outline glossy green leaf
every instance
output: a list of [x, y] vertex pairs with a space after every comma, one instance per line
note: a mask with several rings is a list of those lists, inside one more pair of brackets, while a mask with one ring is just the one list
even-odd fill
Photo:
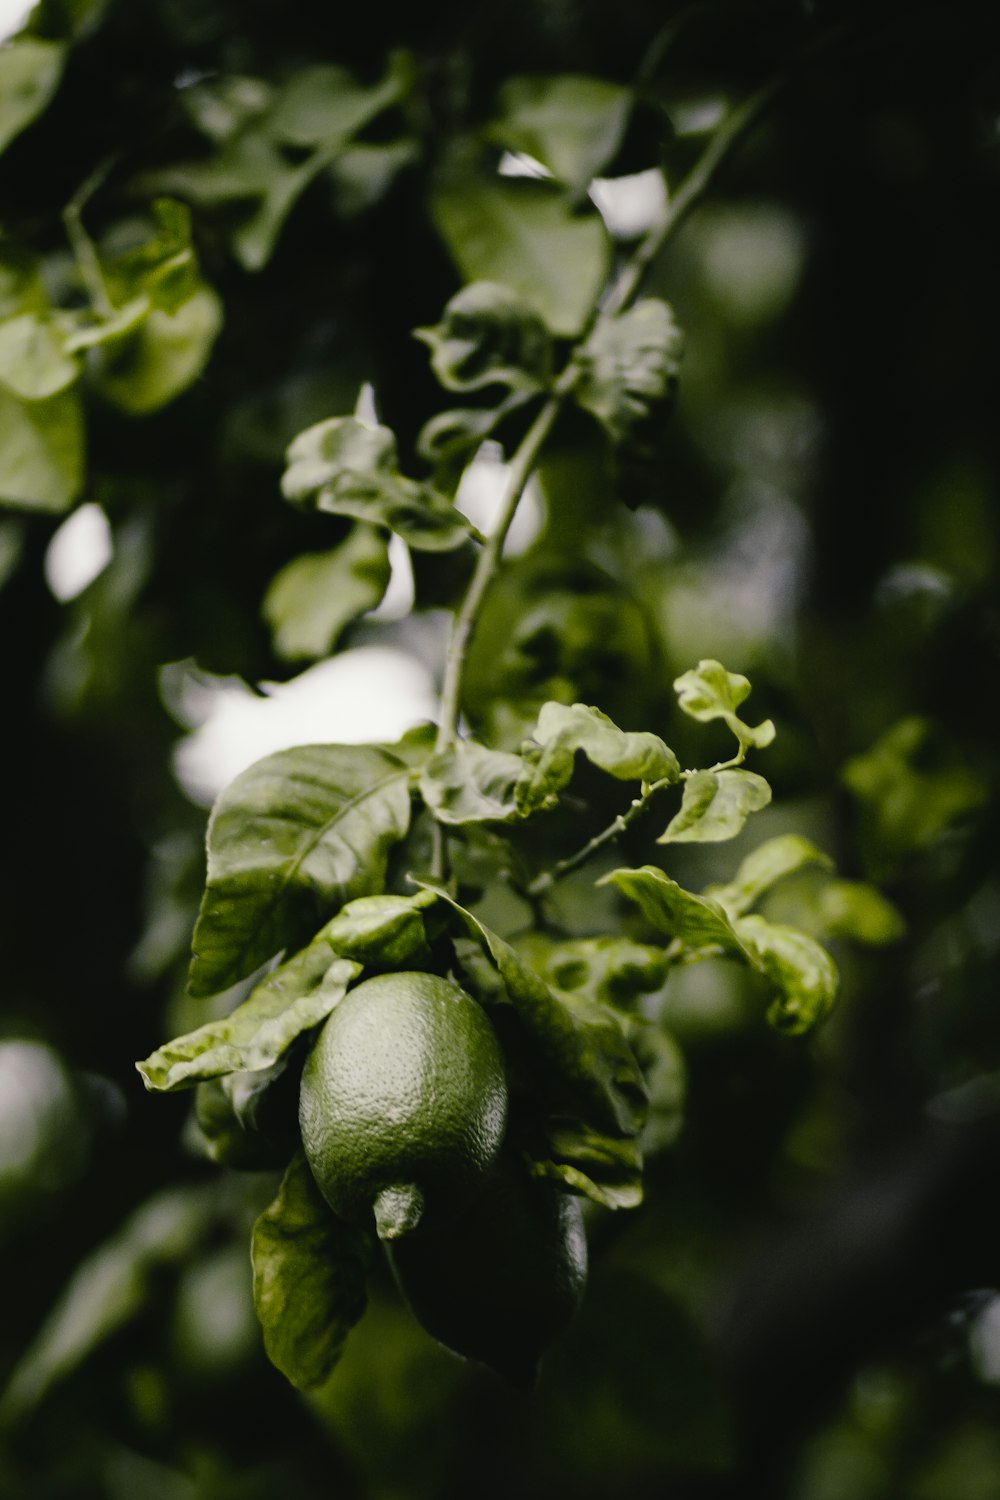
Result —
[[732, 838], [740, 832], [750, 814], [768, 805], [771, 800], [771, 790], [765, 779], [756, 774], [739, 769], [717, 771], [698, 771], [685, 782], [681, 807], [657, 842], [717, 842]]
[[564, 1097], [569, 1107], [565, 1113], [576, 1113], [588, 1127], [620, 1138], [635, 1135], [644, 1124], [647, 1101], [642, 1077], [615, 1013], [581, 995], [557, 994], [513, 948], [443, 891], [438, 892], [456, 910], [473, 939], [485, 947], [503, 982], [506, 992], [552, 1077], [554, 1098]]
[[0, 432], [4, 433], [0, 447], [0, 502], [39, 511], [59, 513], [67, 509], [80, 494], [84, 476], [84, 428], [78, 387], [74, 385], [43, 400], [24, 401], [0, 385]]
[[818, 942], [796, 929], [768, 922], [760, 916], [754, 915], [738, 919], [734, 925], [740, 940], [778, 993], [768, 1010], [768, 1020], [778, 1030], [790, 1035], [800, 1034], [809, 1030], [826, 1016], [834, 1003], [838, 986], [838, 974], [830, 955]]
[[348, 903], [326, 926], [320, 934], [338, 954], [367, 965], [389, 968], [410, 964], [421, 964], [430, 956], [422, 913], [438, 900], [433, 892], [421, 891], [414, 895], [380, 894], [358, 898]]
[[196, 997], [217, 993], [249, 974], [280, 949], [297, 949], [334, 912], [354, 897], [376, 893], [383, 885], [388, 852], [408, 831], [410, 810], [409, 770], [394, 754], [369, 746], [318, 745], [287, 750], [261, 760], [237, 777], [218, 799], [209, 822], [207, 883], [193, 940], [190, 990]]
[[592, 1001], [626, 1010], [632, 1009], [641, 997], [658, 989], [665, 983], [669, 965], [663, 949], [640, 943], [628, 937], [607, 935], [577, 939], [553, 940], [539, 933], [531, 932], [518, 937], [514, 944], [531, 966], [551, 985], [560, 990], [582, 995]]
[[431, 757], [422, 771], [419, 786], [424, 802], [440, 822], [455, 825], [489, 821], [512, 822], [521, 816], [515, 796], [515, 788], [524, 771], [524, 761], [517, 755], [491, 749], [466, 738]]
[[217, 1187], [164, 1189], [144, 1203], [114, 1236], [81, 1260], [36, 1336], [13, 1371], [0, 1400], [0, 1424], [21, 1417], [37, 1405], [50, 1388], [80, 1365], [98, 1346], [124, 1326], [160, 1293], [162, 1267], [187, 1260], [204, 1237], [214, 1218]]
[[572, 337], [579, 334], [602, 289], [610, 267], [610, 241], [597, 213], [574, 213], [566, 196], [551, 184], [537, 181], [504, 179], [473, 168], [457, 168], [441, 178], [431, 194], [430, 207], [434, 224], [465, 281], [486, 281], [505, 285], [535, 308], [549, 328], [557, 335]]
[[387, 427], [367, 424], [353, 417], [340, 417], [318, 423], [299, 434], [289, 446], [281, 491], [294, 503], [386, 527], [398, 533], [414, 548], [433, 551], [454, 549], [468, 538], [471, 527], [449, 499], [426, 484], [419, 484], [403, 476], [398, 469], [395, 437]]
[[675, 1143], [683, 1128], [686, 1093], [686, 1071], [683, 1054], [674, 1039], [658, 1023], [639, 1017], [632, 1017], [629, 1023], [628, 1033], [629, 1042], [642, 1070], [650, 1100], [649, 1115], [639, 1140], [641, 1151], [648, 1156], [666, 1149]]
[[102, 359], [94, 375], [95, 386], [108, 401], [130, 414], [141, 415], [160, 409], [188, 388], [204, 369], [223, 322], [222, 305], [215, 292], [203, 284], [171, 313], [154, 305], [129, 336], [101, 348]]
[[595, 766], [620, 780], [636, 780], [647, 784], [676, 781], [681, 774], [676, 755], [653, 733], [621, 731], [601, 710], [579, 703], [571, 705], [550, 702], [543, 705], [531, 734], [534, 745], [541, 746], [540, 753], [526, 746], [523, 751], [528, 765], [517, 788], [518, 805], [525, 814], [551, 804], [572, 777], [575, 753], [580, 750]]
[[51, 320], [35, 312], [26, 312], [0, 323], [0, 383], [15, 396], [25, 401], [43, 400], [63, 390], [77, 379], [80, 373], [80, 363], [65, 352], [65, 341]]
[[148, 1090], [168, 1092], [228, 1073], [261, 1071], [273, 1065], [302, 1033], [321, 1024], [343, 997], [350, 983], [362, 972], [361, 965], [336, 955], [324, 931], [307, 947], [262, 980], [247, 999], [232, 1012], [162, 1046], [137, 1067]]
[[266, 1352], [274, 1365], [299, 1389], [310, 1389], [323, 1383], [339, 1360], [349, 1332], [364, 1314], [367, 1299], [365, 1282], [373, 1254], [372, 1234], [335, 1217], [320, 1195], [301, 1151], [290, 1164], [275, 1200], [258, 1219], [253, 1230], [252, 1251], [254, 1304], [263, 1329]]
[[706, 722], [722, 718], [738, 739], [743, 753], [750, 747], [764, 748], [774, 740], [775, 728], [772, 721], [767, 720], [755, 727], [748, 726], [735, 712], [752, 690], [748, 679], [738, 674], [730, 673], [717, 661], [707, 659], [699, 662], [698, 666], [675, 680], [674, 687], [682, 710], [696, 720]]
[[460, 290], [447, 304], [440, 324], [414, 330], [414, 335], [430, 347], [432, 368], [439, 381], [447, 390], [465, 392], [496, 384], [533, 391], [540, 389], [551, 379], [552, 349], [547, 329], [533, 306], [506, 286], [488, 282], [476, 282]]
[[22, 36], [0, 45], [0, 153], [48, 106], [60, 82], [68, 49], [63, 43]]
[[620, 147], [635, 97], [628, 88], [594, 77], [567, 74], [552, 76], [515, 77], [507, 81], [500, 90], [501, 115], [488, 128], [489, 139], [513, 151], [526, 153], [541, 162], [577, 196], [583, 193], [592, 179], [606, 167]]
[[261, 610], [270, 628], [275, 652], [286, 660], [314, 659], [329, 655], [343, 630], [358, 616], [378, 606], [384, 596], [391, 574], [386, 536], [372, 527], [357, 524], [343, 543], [328, 552], [306, 554], [291, 561], [271, 580]]
[[823, 888], [818, 897], [818, 910], [827, 936], [844, 938], [870, 946], [882, 946], [900, 940], [906, 933], [906, 923], [897, 908], [872, 885], [861, 881], [833, 880]]
[[720, 904], [732, 918], [744, 915], [777, 883], [806, 866], [813, 865], [830, 871], [834, 867], [831, 859], [806, 838], [795, 834], [786, 834], [767, 840], [742, 861], [732, 881], [705, 889], [705, 894]]
[[679, 940], [693, 949], [711, 948], [746, 957], [747, 950], [722, 906], [709, 897], [697, 895], [686, 890], [656, 867], [646, 866], [636, 869], [618, 869], [603, 877], [599, 884], [613, 884], [638, 905], [649, 924], [670, 938]]
[[581, 373], [573, 391], [575, 399], [601, 422], [613, 444], [626, 443], [671, 396], [680, 368], [684, 340], [669, 306], [659, 299], [644, 299], [622, 314], [599, 321], [576, 357]]
[[642, 1171], [642, 1152], [636, 1139], [613, 1138], [577, 1122], [560, 1122], [545, 1132], [544, 1146], [527, 1153], [529, 1169], [533, 1176], [552, 1179], [564, 1184], [566, 1188], [610, 1209], [628, 1209], [638, 1207], [643, 1198]]

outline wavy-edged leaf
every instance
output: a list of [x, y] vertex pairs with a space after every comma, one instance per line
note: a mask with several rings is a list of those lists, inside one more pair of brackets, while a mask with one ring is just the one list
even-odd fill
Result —
[[663, 408], [671, 397], [679, 374], [684, 339], [668, 304], [659, 299], [643, 299], [622, 314], [599, 320], [576, 357], [581, 372], [573, 392], [575, 399], [598, 419], [614, 445], [623, 444], [638, 433], [657, 408]]
[[577, 1122], [557, 1124], [546, 1132], [544, 1146], [527, 1153], [530, 1172], [533, 1176], [555, 1180], [570, 1190], [613, 1210], [635, 1208], [641, 1204], [643, 1197], [642, 1172], [642, 1152], [636, 1139], [613, 1138]]
[[500, 178], [469, 165], [455, 167], [439, 179], [431, 194], [430, 209], [435, 227], [466, 282], [486, 281], [506, 285], [533, 306], [556, 336], [576, 337], [599, 296], [610, 267], [610, 240], [597, 213], [574, 213], [566, 194], [549, 182]]
[[414, 330], [414, 336], [426, 343], [431, 351], [431, 364], [438, 381], [449, 391], [467, 392], [493, 384], [536, 392], [550, 381], [552, 369], [552, 346], [548, 331], [535, 308], [507, 286], [481, 280], [463, 288], [447, 302], [440, 324]]
[[104, 398], [125, 412], [140, 416], [160, 409], [188, 388], [203, 371], [223, 324], [223, 305], [215, 292], [202, 282], [173, 312], [151, 304], [146, 316], [135, 320], [131, 334], [102, 343], [100, 361], [94, 375], [95, 386]]
[[350, 983], [360, 975], [363, 966], [337, 955], [324, 931], [307, 947], [262, 980], [245, 1001], [228, 1015], [163, 1045], [137, 1066], [147, 1089], [168, 1092], [229, 1073], [262, 1071], [275, 1063], [302, 1033], [321, 1024], [344, 996]]
[[384, 596], [391, 572], [386, 534], [368, 526], [356, 525], [342, 544], [327, 552], [306, 554], [292, 560], [270, 581], [261, 610], [272, 632], [272, 643], [277, 654], [287, 660], [314, 659], [329, 655], [342, 631], [358, 616], [378, 606]]
[[771, 788], [762, 776], [740, 769], [717, 771], [697, 771], [685, 783], [681, 807], [657, 842], [662, 844], [674, 842], [719, 842], [735, 837], [742, 829], [751, 813], [768, 805], [771, 800]]
[[422, 913], [436, 902], [437, 896], [431, 891], [420, 891], [415, 896], [384, 894], [361, 897], [349, 903], [326, 926], [320, 934], [338, 954], [370, 966], [389, 968], [422, 962], [430, 956]]
[[643, 1078], [615, 1013], [583, 996], [556, 993], [508, 944], [442, 890], [437, 893], [452, 906], [475, 941], [485, 947], [502, 980], [508, 996], [552, 1078], [554, 1096], [565, 1098], [568, 1113], [576, 1114], [589, 1127], [616, 1137], [634, 1136], [644, 1125], [647, 1103]]
[[374, 1252], [372, 1233], [335, 1217], [319, 1193], [302, 1152], [297, 1153], [286, 1173], [277, 1196], [255, 1223], [252, 1244], [254, 1306], [262, 1326], [266, 1351], [273, 1364], [299, 1389], [310, 1389], [323, 1383], [340, 1358], [348, 1334], [363, 1315], [367, 1300], [365, 1280]]
[[0, 447], [0, 502], [32, 510], [55, 513], [65, 511], [80, 494], [84, 475], [84, 426], [79, 388], [75, 384], [43, 400], [24, 401], [0, 385], [0, 432], [4, 433]]
[[527, 766], [517, 788], [518, 807], [526, 814], [551, 805], [572, 777], [575, 753], [579, 750], [598, 768], [620, 780], [637, 780], [647, 784], [676, 781], [680, 775], [680, 766], [675, 755], [657, 735], [647, 732], [627, 732], [620, 729], [600, 709], [579, 703], [571, 705], [549, 702], [542, 706], [531, 734], [532, 743], [541, 747], [540, 753], [527, 746], [524, 751]]
[[68, 48], [62, 43], [22, 35], [0, 46], [0, 153], [47, 107], [61, 79]]
[[719, 903], [732, 919], [744, 915], [777, 883], [806, 866], [813, 865], [828, 871], [833, 869], [833, 860], [808, 839], [796, 834], [784, 834], [766, 841], [744, 858], [732, 880], [724, 884], [707, 887], [704, 894]]
[[743, 752], [752, 747], [764, 748], [773, 741], [776, 729], [770, 719], [754, 727], [747, 725], [735, 712], [752, 690], [749, 680], [742, 675], [728, 672], [719, 662], [712, 659], [703, 659], [696, 667], [681, 675], [674, 683], [681, 710], [702, 723], [722, 718], [737, 738]]
[[827, 951], [814, 939], [793, 928], [769, 922], [756, 914], [738, 919], [734, 925], [741, 942], [778, 993], [768, 1010], [768, 1021], [778, 1030], [790, 1035], [801, 1034], [809, 1030], [826, 1016], [834, 1003], [838, 986], [838, 976], [836, 966]]
[[553, 940], [540, 933], [530, 932], [517, 937], [515, 947], [542, 977], [557, 989], [583, 995], [587, 999], [624, 1010], [632, 1010], [641, 996], [658, 990], [666, 980], [669, 962], [663, 949], [638, 942], [628, 937], [607, 935], [579, 939]]
[[207, 996], [229, 987], [282, 949], [295, 949], [308, 940], [333, 912], [355, 897], [377, 893], [383, 885], [388, 852], [408, 831], [410, 811], [409, 770], [393, 753], [371, 746], [318, 745], [285, 750], [257, 762], [234, 780], [217, 801], [208, 825], [208, 877], [193, 941], [190, 989], [194, 996]]
[[66, 352], [65, 340], [51, 319], [39, 313], [28, 311], [0, 323], [0, 383], [22, 401], [42, 400], [63, 390], [79, 377], [81, 370], [80, 362]]
[[419, 784], [421, 796], [438, 821], [453, 825], [483, 822], [512, 822], [522, 816], [515, 795], [516, 785], [526, 769], [519, 755], [490, 749], [472, 740], [461, 740], [431, 757], [423, 768]]
[[549, 76], [511, 77], [501, 88], [499, 96], [501, 114], [487, 129], [488, 138], [512, 151], [523, 152], [542, 162], [576, 196], [581, 196], [589, 184], [614, 157], [622, 141], [635, 97], [629, 88], [587, 75], [564, 74]]
[[452, 501], [431, 486], [413, 481], [399, 473], [395, 435], [385, 426], [368, 424], [354, 417], [336, 417], [316, 424], [299, 433], [288, 448], [286, 470], [281, 483], [284, 496], [294, 503], [389, 528], [415, 548], [429, 551], [450, 550], [467, 540], [471, 529], [467, 519], [454, 507]]
[[649, 924], [671, 939], [677, 939], [693, 949], [712, 948], [747, 958], [748, 951], [722, 906], [708, 896], [699, 896], [685, 889], [655, 866], [645, 866], [635, 869], [618, 869], [601, 878], [598, 884], [613, 884], [638, 905]]

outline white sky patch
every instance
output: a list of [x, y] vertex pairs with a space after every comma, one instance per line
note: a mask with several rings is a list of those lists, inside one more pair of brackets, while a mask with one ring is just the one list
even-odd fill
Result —
[[511, 178], [552, 179], [552, 174], [542, 162], [527, 153], [504, 151], [497, 166], [498, 175]]
[[343, 652], [312, 667], [286, 683], [261, 683], [262, 697], [237, 678], [216, 678], [198, 671], [192, 664], [178, 663], [164, 669], [163, 692], [171, 710], [194, 730], [180, 741], [174, 752], [174, 773], [188, 797], [206, 807], [233, 778], [261, 757], [302, 744], [392, 742], [412, 727], [436, 717], [437, 703], [431, 670], [408, 653], [394, 647], [370, 645]]
[[379, 426], [379, 420], [375, 390], [373, 385], [366, 381], [361, 384], [358, 394], [353, 415], [359, 421], [370, 426]]
[[96, 503], [88, 503], [74, 511], [53, 535], [45, 555], [43, 571], [52, 595], [62, 603], [68, 602], [81, 593], [104, 569], [112, 559], [114, 550], [110, 525], [104, 510]]
[[726, 101], [720, 97], [707, 97], [701, 99], [689, 100], [671, 105], [668, 110], [669, 116], [676, 136], [681, 137], [697, 136], [713, 130], [721, 121], [726, 111]]
[[601, 215], [609, 232], [614, 238], [629, 239], [642, 237], [661, 216], [667, 207], [667, 186], [663, 172], [658, 168], [651, 168], [640, 172], [615, 178], [596, 178], [590, 185], [589, 196]]
[[30, 14], [35, 9], [35, 0], [0, 0], [0, 43], [16, 35], [22, 29]]
[[[472, 463], [464, 471], [455, 499], [455, 506], [485, 535], [489, 535], [493, 529], [509, 480], [509, 466], [504, 462], [502, 449], [496, 441], [488, 440], [481, 445]], [[534, 480], [528, 481], [503, 547], [503, 556], [519, 556], [529, 548], [541, 532], [545, 518], [545, 506], [540, 488]]]
[[415, 600], [415, 583], [409, 549], [401, 537], [394, 533], [389, 537], [388, 556], [391, 571], [389, 582], [383, 599], [375, 609], [366, 613], [364, 619], [393, 621], [405, 618], [412, 611]]

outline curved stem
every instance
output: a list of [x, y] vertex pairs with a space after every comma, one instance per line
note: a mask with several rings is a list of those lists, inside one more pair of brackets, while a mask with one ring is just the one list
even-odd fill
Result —
[[664, 778], [645, 787], [639, 797], [634, 800], [626, 811], [574, 853], [557, 862], [548, 870], [541, 873], [533, 879], [527, 887], [525, 893], [529, 898], [537, 898], [546, 892], [563, 877], [587, 861], [591, 855], [605, 844], [622, 835], [647, 809], [655, 794], [670, 785], [676, 785], [676, 780]]

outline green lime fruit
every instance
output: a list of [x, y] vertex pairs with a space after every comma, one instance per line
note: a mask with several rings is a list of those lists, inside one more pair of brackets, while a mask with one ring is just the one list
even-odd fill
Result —
[[532, 1178], [515, 1158], [505, 1152], [497, 1161], [483, 1189], [469, 1200], [464, 1213], [449, 1225], [435, 1231], [422, 1226], [386, 1248], [399, 1287], [419, 1322], [433, 1337], [457, 1353], [486, 1364], [523, 1389], [533, 1385], [541, 1353], [569, 1324], [582, 1298], [587, 1272], [587, 1246], [579, 1201], [550, 1180]]
[[508, 1098], [503, 1054], [488, 1017], [478, 1003], [456, 985], [434, 974], [405, 972], [376, 976], [351, 989], [323, 1025], [303, 1069], [299, 1113], [303, 1146], [318, 1187], [335, 1214], [355, 1220], [374, 1208], [378, 1233], [386, 1240], [406, 1234], [422, 1219], [443, 1219], [474, 1187], [495, 1161], [506, 1130]]

